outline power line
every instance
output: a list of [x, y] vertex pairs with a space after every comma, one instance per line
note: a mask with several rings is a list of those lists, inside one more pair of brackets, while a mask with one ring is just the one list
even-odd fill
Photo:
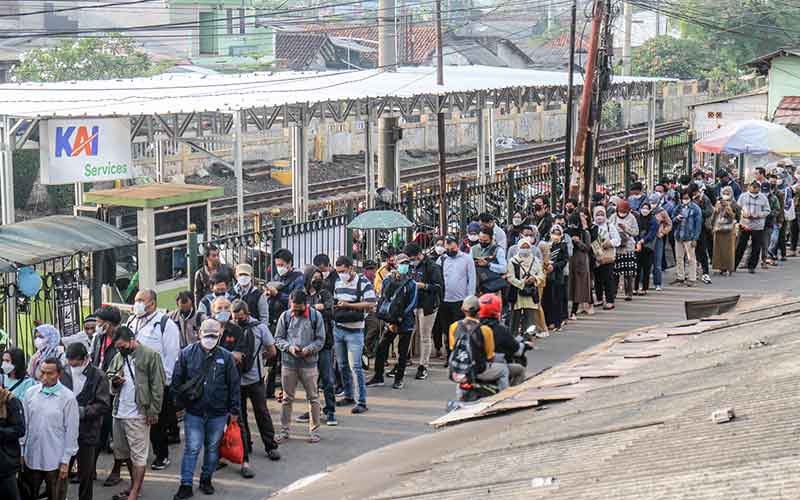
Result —
[[15, 17], [13, 18], [35, 15], [48, 14], [71, 11], [81, 10], [96, 9], [119, 6], [124, 6], [137, 4], [150, 3], [156, 1], [162, 1], [160, 0], [135, 0], [131, 1], [118, 3], [110, 3], [94, 5], [77, 6], [54, 9], [48, 9], [36, 11], [13, 14], [8, 14], [0, 15], [0, 18]]

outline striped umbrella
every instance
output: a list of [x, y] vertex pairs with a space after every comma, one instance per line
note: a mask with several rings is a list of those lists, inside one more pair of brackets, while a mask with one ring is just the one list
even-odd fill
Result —
[[743, 120], [720, 128], [694, 144], [695, 151], [707, 153], [741, 154], [762, 155], [770, 153], [780, 155], [795, 155], [800, 154], [800, 136], [781, 125], [761, 120]]

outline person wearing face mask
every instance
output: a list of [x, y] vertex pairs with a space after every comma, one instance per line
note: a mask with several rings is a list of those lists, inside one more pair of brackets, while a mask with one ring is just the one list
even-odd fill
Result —
[[656, 291], [661, 291], [663, 282], [663, 270], [665, 267], [665, 251], [672, 228], [672, 221], [667, 207], [671, 207], [671, 201], [665, 200], [664, 195], [662, 191], [657, 191], [652, 193], [649, 200], [652, 212], [658, 224], [654, 249], [653, 276], [653, 281]]
[[21, 500], [18, 484], [17, 474], [21, 471], [22, 457], [20, 441], [25, 436], [25, 420], [22, 400], [14, 395], [11, 391], [4, 387], [0, 387], [0, 498], [8, 500]]
[[595, 262], [594, 277], [596, 302], [594, 305], [598, 307], [602, 306], [604, 310], [610, 310], [615, 308], [616, 288], [613, 272], [616, 249], [621, 243], [620, 235], [616, 227], [608, 223], [605, 208], [601, 206], [596, 206], [593, 211], [593, 224], [590, 230], [593, 257]]
[[338, 278], [337, 274], [331, 262], [330, 257], [326, 254], [322, 253], [315, 256], [312, 260], [312, 265], [318, 269], [322, 275], [324, 287], [332, 294], [333, 294], [335, 288], [335, 284]]
[[[175, 366], [174, 377], [179, 396], [186, 409], [184, 425], [186, 435], [184, 451], [181, 463], [180, 486], [173, 500], [182, 500], [193, 496], [193, 474], [202, 448], [204, 452], [198, 489], [207, 495], [215, 493], [212, 478], [218, 463], [220, 441], [227, 422], [238, 422], [241, 408], [240, 391], [240, 373], [232, 353], [220, 345], [223, 330], [219, 320], [207, 319], [201, 324], [199, 341], [183, 349]], [[190, 389], [198, 384], [203, 387], [198, 393]]]
[[462, 304], [464, 299], [475, 294], [477, 289], [477, 280], [475, 263], [471, 256], [459, 250], [459, 242], [455, 236], [449, 235], [445, 239], [446, 252], [439, 258], [438, 263], [442, 270], [444, 289], [443, 300], [438, 312], [441, 329], [435, 335], [441, 336], [439, 341], [445, 345], [446, 353], [445, 361], [449, 358], [450, 353], [447, 336], [451, 325], [463, 318]]
[[168, 430], [175, 425], [176, 414], [173, 402], [174, 398], [171, 393], [172, 372], [181, 349], [180, 333], [176, 324], [165, 314], [157, 309], [157, 295], [155, 291], [150, 289], [142, 289], [135, 295], [134, 313], [129, 319], [126, 326], [135, 333], [138, 342], [159, 354], [165, 374], [165, 382], [163, 390], [163, 402], [159, 419], [153, 423], [150, 429], [150, 435], [155, 457], [151, 465], [152, 470], [162, 470], [170, 465], [169, 454], [169, 435]]
[[572, 301], [572, 306], [570, 314], [570, 320], [576, 320], [578, 312], [583, 312], [589, 315], [594, 315], [592, 295], [590, 258], [591, 250], [591, 238], [589, 230], [589, 219], [588, 210], [582, 208], [568, 216], [567, 233], [573, 247], [573, 251], [570, 257], [569, 267], [570, 271], [568, 280], [569, 286], [568, 295]]
[[61, 339], [61, 344], [64, 346], [65, 350], [73, 343], [78, 342], [84, 344], [88, 352], [88, 350], [96, 329], [96, 317], [91, 314], [84, 318], [84, 329], [71, 335], [64, 335]]
[[635, 212], [639, 212], [642, 204], [647, 200], [647, 194], [643, 190], [643, 186], [642, 182], [637, 181], [632, 183], [630, 187], [630, 193], [627, 199], [631, 211]]
[[194, 300], [195, 304], [199, 305], [201, 301], [211, 290], [211, 276], [217, 273], [222, 273], [230, 278], [233, 276], [233, 269], [228, 265], [221, 262], [220, 253], [219, 248], [212, 244], [208, 244], [205, 249], [205, 261], [204, 266], [197, 270], [194, 277], [194, 291], [195, 295]]
[[435, 241], [434, 240], [434, 245], [430, 252], [428, 256], [434, 261], [446, 252], [445, 245], [445, 237], [437, 237]]
[[38, 326], [34, 330], [34, 344], [35, 352], [31, 358], [28, 367], [28, 375], [37, 380], [39, 379], [40, 371], [39, 366], [43, 360], [52, 357], [64, 360], [64, 351], [61, 342], [61, 334], [52, 324], [43, 324]]
[[[333, 295], [328, 289], [321, 271], [312, 265], [306, 267], [305, 271], [307, 302], [308, 306], [321, 314], [325, 328], [325, 341], [322, 348], [319, 352], [317, 366], [320, 382], [325, 400], [323, 411], [326, 417], [326, 425], [331, 426], [339, 425], [335, 415], [336, 404], [335, 393], [333, 347], [333, 314], [334, 302]], [[311, 416], [306, 412], [298, 417], [296, 421], [302, 423], [307, 423]]]
[[179, 330], [180, 334], [180, 345], [182, 349], [198, 340], [198, 334], [199, 328], [205, 318], [203, 313], [195, 309], [192, 294], [187, 291], [181, 291], [176, 298], [176, 304], [177, 308], [169, 313], [169, 318], [175, 323]]
[[375, 277], [373, 282], [373, 286], [377, 295], [381, 293], [382, 284], [384, 279], [391, 274], [391, 272], [395, 270], [396, 264], [395, 257], [398, 252], [396, 248], [390, 245], [386, 247], [386, 248], [382, 253], [384, 257], [384, 263], [380, 266], [376, 272]]
[[418, 293], [415, 310], [414, 336], [411, 338], [419, 338], [420, 360], [415, 379], [422, 380], [427, 379], [433, 340], [433, 329], [438, 310], [442, 300], [443, 290], [443, 280], [441, 268], [429, 257], [425, 255], [417, 244], [411, 243], [405, 246], [404, 252], [410, 259], [410, 275], [416, 284]]
[[713, 217], [713, 228], [714, 248], [712, 260], [712, 268], [717, 270], [724, 276], [728, 276], [735, 270], [736, 225], [738, 217], [737, 213], [738, 209], [733, 198], [733, 189], [729, 186], [725, 186], [721, 189], [719, 199], [715, 207]]
[[712, 232], [713, 202], [705, 193], [705, 185], [701, 182], [695, 181], [689, 188], [690, 195], [694, 203], [700, 208], [702, 220], [700, 235], [695, 248], [696, 259], [702, 272], [701, 279], [703, 283], [708, 284], [712, 283], [709, 273], [709, 263], [710, 259], [713, 254], [713, 236]]
[[166, 378], [162, 355], [138, 340], [135, 332], [124, 326], [116, 329], [113, 340], [117, 352], [111, 362], [107, 374], [111, 387], [113, 424], [113, 446], [115, 460], [127, 463], [131, 481], [131, 487], [113, 496], [112, 500], [137, 500], [140, 496], [145, 475], [149, 451], [149, 444], [152, 440], [151, 426], [159, 420], [164, 401]]
[[545, 284], [545, 278], [541, 260], [535, 257], [532, 244], [526, 237], [518, 242], [519, 251], [509, 260], [506, 276], [510, 285], [507, 295], [507, 300], [511, 307], [512, 311], [510, 330], [514, 338], [536, 322], [536, 311], [540, 308], [541, 298], [539, 294], [539, 288]]
[[276, 346], [281, 353], [282, 361], [281, 381], [284, 392], [281, 415], [281, 430], [276, 438], [279, 443], [288, 441], [290, 434], [290, 427], [295, 390], [299, 381], [305, 392], [310, 414], [308, 443], [317, 443], [321, 439], [318, 431], [320, 424], [320, 404], [317, 386], [318, 371], [317, 367], [318, 353], [325, 343], [325, 329], [323, 317], [316, 309], [308, 307], [306, 291], [297, 290], [292, 293], [290, 300], [291, 309], [283, 313], [277, 323], [277, 329], [275, 337]]
[[[507, 242], [507, 237], [505, 232], [496, 222], [495, 216], [487, 212], [483, 212], [479, 217], [480, 226], [481, 230], [488, 230], [490, 233], [494, 242], [505, 251], [508, 247]], [[523, 219], [520, 223], [524, 223]]]
[[475, 264], [478, 277], [478, 288], [481, 293], [494, 293], [505, 288], [507, 283], [501, 276], [507, 271], [507, 262], [504, 249], [494, 242], [490, 229], [482, 229], [479, 236], [479, 244], [472, 247], [470, 252]]
[[508, 241], [512, 245], [516, 244], [522, 235], [523, 228], [527, 226], [528, 223], [525, 216], [520, 212], [515, 212], [512, 217], [512, 222], [507, 231]]
[[79, 410], [78, 403], [73, 392], [59, 381], [63, 368], [61, 361], [58, 357], [47, 357], [40, 362], [40, 383], [29, 389], [23, 404], [26, 426], [23, 446], [24, 452], [23, 470], [21, 479], [29, 491], [37, 493], [36, 498], [43, 482], [47, 485], [47, 500], [65, 500], [68, 487], [68, 472], [70, 459], [78, 452], [79, 420]]
[[398, 364], [395, 372], [393, 389], [403, 389], [403, 382], [412, 334], [415, 326], [415, 310], [418, 298], [418, 287], [411, 274], [410, 257], [402, 252], [396, 256], [397, 268], [391, 275], [387, 277], [376, 310], [378, 315], [386, 324], [376, 351], [374, 375], [366, 384], [367, 387], [384, 386], [384, 367], [389, 353], [389, 349], [393, 343], [395, 338], [399, 336], [398, 355]]
[[772, 211], [772, 219], [773, 223], [768, 237], [767, 256], [767, 262], [769, 265], [776, 266], [778, 260], [786, 261], [785, 229], [784, 228], [786, 219], [784, 211], [785, 197], [785, 192], [781, 187], [778, 173], [783, 173], [783, 169], [777, 173], [773, 172], [768, 175], [771, 190], [770, 191], [769, 198]]
[[629, 203], [625, 200], [621, 200], [617, 205], [616, 213], [609, 218], [609, 223], [617, 228], [621, 239], [621, 243], [617, 250], [615, 261], [614, 272], [618, 283], [621, 277], [624, 284], [625, 296], [626, 301], [632, 300], [633, 288], [637, 270], [635, 249], [636, 243], [636, 239], [639, 234], [639, 226], [636, 218], [631, 211]]
[[514, 256], [516, 256], [519, 250], [519, 245], [523, 240], [528, 241], [531, 245], [532, 254], [541, 261], [542, 259], [541, 251], [538, 247], [538, 231], [535, 226], [527, 225], [522, 228], [521, 236], [518, 242], [509, 248], [506, 257], [509, 262]]
[[544, 240], [548, 237], [553, 224], [553, 218], [549, 208], [549, 202], [544, 196], [538, 195], [534, 201], [534, 210], [530, 220], [533, 225], [537, 227], [538, 232]]
[[470, 222], [467, 227], [467, 234], [463, 241], [460, 247], [460, 250], [465, 253], [469, 253], [472, 247], [478, 244], [479, 239], [480, 225], [478, 222]]
[[200, 302], [198, 306], [199, 312], [206, 318], [212, 317], [211, 304], [217, 297], [222, 297], [233, 300], [235, 294], [230, 290], [229, 283], [229, 276], [225, 273], [214, 273], [210, 279], [210, 291]]
[[111, 415], [111, 400], [109, 384], [105, 374], [90, 363], [86, 347], [81, 343], [74, 343], [67, 348], [66, 353], [68, 368], [63, 371], [60, 378], [61, 383], [73, 392], [77, 400], [79, 413], [78, 451], [75, 458], [77, 462], [79, 489], [78, 500], [91, 500], [93, 496], [93, 484], [96, 473], [96, 465], [95, 461], [101, 428], [105, 415]]
[[650, 202], [644, 202], [640, 207], [640, 214], [638, 218], [639, 232], [638, 240], [636, 243], [637, 265], [637, 272], [634, 293], [640, 295], [647, 295], [650, 283], [650, 277], [655, 255], [655, 248], [658, 237], [659, 224], [651, 209]]
[[2, 363], [0, 371], [0, 379], [2, 379], [2, 387], [8, 390], [22, 402], [28, 389], [37, 383], [35, 379], [27, 374], [26, 368], [24, 351], [16, 347], [12, 347], [4, 351], [2, 355]]
[[740, 230], [738, 237], [736, 251], [735, 269], [739, 267], [749, 241], [752, 241], [750, 255], [747, 265], [749, 273], [755, 273], [764, 240], [765, 221], [771, 210], [768, 198], [761, 191], [761, 184], [754, 179], [748, 187], [748, 191], [739, 197], [738, 204], [741, 208]]
[[275, 331], [275, 322], [280, 314], [284, 311], [288, 309], [289, 297], [293, 291], [304, 288], [304, 282], [302, 272], [295, 270], [293, 266], [294, 262], [294, 257], [291, 251], [285, 248], [276, 251], [274, 257], [274, 275], [271, 282], [280, 283], [279, 287], [271, 286], [267, 286], [266, 292], [269, 298], [270, 311], [269, 311], [271, 331]]
[[235, 274], [236, 282], [234, 285], [229, 298], [232, 300], [240, 299], [247, 303], [251, 316], [265, 325], [269, 325], [269, 304], [266, 296], [253, 282], [253, 270], [251, 264], [241, 263], [235, 267]]
[[[676, 279], [671, 283], [677, 285], [684, 284], [689, 287], [695, 286], [697, 277], [697, 261], [695, 247], [700, 236], [702, 224], [702, 214], [700, 209], [692, 200], [690, 189], [686, 189], [681, 192], [681, 202], [674, 210], [672, 216], [676, 246], [675, 256], [676, 260]], [[685, 268], [688, 264], [688, 274]]]
[[732, 200], [736, 200], [742, 194], [742, 189], [736, 181], [732, 179], [729, 171], [725, 169], [719, 169], [717, 172], [718, 182], [715, 188], [715, 194], [718, 201], [722, 195], [722, 190], [726, 187], [730, 187], [732, 191]]
[[564, 271], [569, 261], [569, 254], [567, 245], [563, 238], [564, 234], [561, 225], [553, 225], [550, 232], [549, 247], [549, 262], [546, 268], [547, 280], [542, 299], [542, 304], [549, 330], [560, 331], [563, 322], [567, 319], [566, 306], [567, 283]]

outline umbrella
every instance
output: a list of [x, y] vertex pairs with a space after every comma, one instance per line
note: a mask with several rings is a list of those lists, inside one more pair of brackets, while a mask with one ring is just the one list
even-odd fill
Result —
[[415, 225], [399, 212], [390, 210], [373, 210], [362, 213], [348, 224], [348, 229], [396, 229], [412, 227]]
[[781, 125], [761, 120], [744, 120], [719, 128], [693, 145], [697, 152], [733, 154], [744, 154], [761, 155], [770, 153], [782, 155], [800, 154], [800, 136]]

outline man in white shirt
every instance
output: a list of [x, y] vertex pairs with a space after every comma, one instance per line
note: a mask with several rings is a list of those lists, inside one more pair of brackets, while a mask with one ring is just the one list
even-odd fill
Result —
[[138, 342], [153, 350], [161, 356], [163, 366], [166, 378], [164, 389], [164, 403], [157, 423], [151, 426], [150, 433], [150, 438], [155, 457], [150, 467], [154, 470], [162, 470], [170, 465], [168, 443], [168, 429], [173, 425], [176, 418], [170, 387], [173, 369], [180, 353], [180, 332], [176, 324], [163, 313], [156, 310], [157, 296], [154, 290], [145, 289], [140, 291], [135, 295], [134, 310], [134, 315], [129, 318], [127, 325], [134, 333]]

